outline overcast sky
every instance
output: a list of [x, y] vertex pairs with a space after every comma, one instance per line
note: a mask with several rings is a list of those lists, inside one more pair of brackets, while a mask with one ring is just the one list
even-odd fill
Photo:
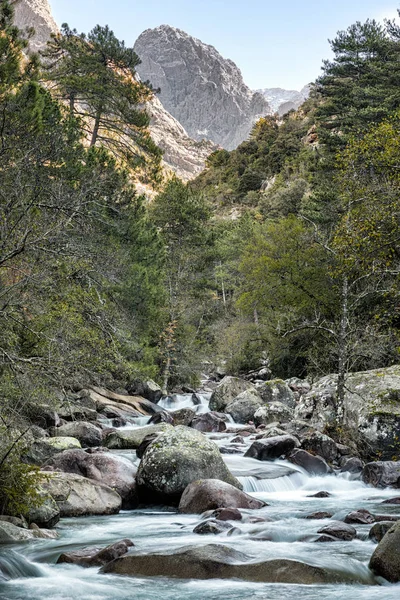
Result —
[[268, 87], [283, 87], [289, 89], [298, 89], [318, 77], [323, 59], [331, 57], [328, 39], [334, 38], [337, 31], [344, 29], [358, 20], [364, 22], [368, 17], [381, 20], [385, 17], [395, 17], [400, 1], [382, 0], [187, 0], [49, 0], [58, 25], [65, 22], [82, 32], [87, 32], [97, 24], [103, 25], [108, 24], [119, 38], [132, 45], [140, 33], [146, 29], [166, 24], [179, 28], [213, 46], [226, 58], [230, 58], [241, 68], [245, 82], [253, 89]]

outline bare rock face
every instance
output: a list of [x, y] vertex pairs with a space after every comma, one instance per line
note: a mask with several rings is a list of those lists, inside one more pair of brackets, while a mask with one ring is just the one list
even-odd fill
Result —
[[137, 69], [142, 80], [149, 81], [156, 88], [161, 88], [160, 99], [163, 105], [183, 126], [191, 137], [197, 140], [209, 139], [228, 149], [236, 148], [248, 135], [255, 121], [261, 117], [271, 113], [270, 105], [261, 94], [253, 92], [245, 85], [239, 68], [230, 60], [224, 59], [213, 46], [208, 45], [180, 30], [167, 25], [144, 31], [139, 37], [134, 47], [142, 62]]
[[35, 52], [44, 47], [51, 33], [59, 31], [57, 25], [52, 15], [50, 5], [48, 0], [15, 0], [12, 2], [15, 12], [15, 23], [22, 31], [29, 27], [33, 27], [35, 31], [34, 35], [30, 40], [30, 50]]
[[308, 98], [310, 91], [310, 86], [304, 86], [300, 91], [292, 90], [287, 90], [280, 88], [268, 88], [256, 90], [267, 100], [271, 107], [272, 111], [277, 113], [281, 116], [293, 109], [296, 110]]

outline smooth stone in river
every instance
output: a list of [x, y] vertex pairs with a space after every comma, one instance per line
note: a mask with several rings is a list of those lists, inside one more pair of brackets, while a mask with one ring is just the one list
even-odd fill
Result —
[[183, 493], [179, 505], [179, 512], [190, 514], [200, 514], [206, 511], [222, 508], [230, 508], [259, 509], [266, 505], [263, 501], [256, 499], [233, 486], [227, 483], [214, 479], [207, 479], [195, 481], [189, 484]]

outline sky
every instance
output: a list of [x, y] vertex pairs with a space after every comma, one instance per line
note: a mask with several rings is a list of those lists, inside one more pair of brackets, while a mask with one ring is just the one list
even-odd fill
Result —
[[65, 22], [80, 32], [88, 32], [97, 24], [110, 26], [118, 38], [123, 40], [131, 47], [142, 31], [165, 24], [179, 28], [213, 46], [226, 58], [233, 60], [241, 70], [246, 84], [252, 89], [279, 87], [290, 89], [299, 89], [320, 75], [323, 59], [329, 59], [331, 55], [328, 39], [334, 39], [337, 31], [345, 29], [356, 21], [364, 22], [368, 18], [382, 19], [396, 17], [400, 1], [386, 0], [166, 0], [49, 0], [56, 22], [60, 25]]

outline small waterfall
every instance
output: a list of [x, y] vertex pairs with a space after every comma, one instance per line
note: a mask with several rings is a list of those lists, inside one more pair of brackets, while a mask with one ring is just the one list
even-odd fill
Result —
[[277, 492], [283, 492], [295, 490], [301, 488], [304, 484], [306, 476], [299, 472], [272, 479], [261, 479], [251, 476], [242, 476], [237, 478], [243, 487], [243, 491], [247, 493], [266, 492], [270, 493]]
[[190, 408], [199, 413], [208, 412], [209, 398], [210, 394], [201, 394], [197, 393], [195, 394], [175, 394], [163, 398], [158, 402], [158, 406], [167, 410], [172, 411], [179, 410], [183, 408]]
[[5, 553], [0, 554], [0, 580], [8, 580], [20, 578], [30, 578], [43, 576], [43, 572], [39, 566], [31, 562], [23, 556], [12, 550], [10, 550]]

